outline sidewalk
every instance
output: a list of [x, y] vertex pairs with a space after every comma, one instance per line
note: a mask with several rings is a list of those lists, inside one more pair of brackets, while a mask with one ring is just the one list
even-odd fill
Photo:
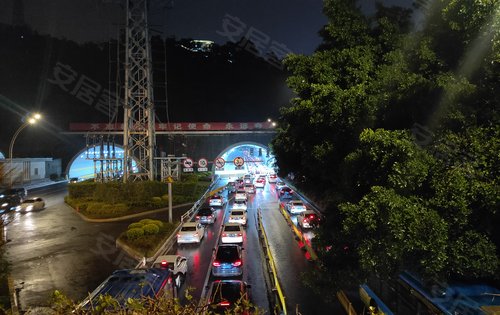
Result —
[[26, 182], [22, 185], [15, 185], [15, 187], [23, 187], [28, 191], [34, 189], [43, 187], [57, 184], [62, 183], [66, 183], [69, 181], [67, 180], [53, 181], [47, 178], [43, 178], [45, 179], [39, 179]]

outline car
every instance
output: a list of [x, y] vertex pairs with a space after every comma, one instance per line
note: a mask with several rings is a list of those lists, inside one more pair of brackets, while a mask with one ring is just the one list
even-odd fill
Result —
[[256, 180], [255, 185], [255, 187], [258, 188], [264, 188], [266, 183], [266, 179], [264, 177], [260, 177]]
[[320, 218], [315, 212], [311, 210], [308, 210], [301, 213], [297, 216], [297, 223], [302, 229], [306, 229], [313, 228], [319, 225], [320, 219]]
[[26, 199], [21, 203], [19, 210], [20, 211], [25, 211], [25, 212], [41, 210], [45, 208], [45, 203], [43, 199], [39, 197], [34, 197]]
[[242, 225], [242, 226], [246, 226], [247, 222], [247, 211], [245, 210], [233, 210], [229, 212], [228, 223], [236, 223]]
[[181, 227], [177, 235], [177, 244], [196, 243], [200, 243], [204, 236], [205, 229], [204, 226], [199, 223], [195, 222], [185, 222]]
[[79, 178], [77, 177], [73, 177], [69, 179], [69, 183], [75, 183], [79, 182]]
[[251, 194], [255, 193], [255, 187], [254, 185], [250, 183], [246, 183], [244, 186], [245, 193], [246, 192]]
[[232, 210], [247, 210], [247, 202], [243, 200], [235, 200], [232, 206]]
[[240, 187], [243, 187], [244, 183], [242, 178], [239, 178], [235, 181], [236, 189], [242, 188]]
[[245, 174], [243, 178], [243, 183], [245, 184], [252, 183], [252, 176], [249, 174]]
[[216, 194], [209, 198], [209, 205], [212, 207], [222, 207], [225, 203], [224, 197]]
[[196, 222], [203, 224], [212, 224], [216, 221], [216, 217], [212, 208], [208, 207], [203, 207], [198, 210], [198, 211], [195, 217]]
[[248, 200], [246, 191], [242, 189], [238, 189], [235, 195], [235, 201], [241, 200], [246, 201]]
[[27, 196], [27, 191], [26, 189], [21, 187], [22, 188], [14, 188], [6, 189], [1, 192], [0, 193], [0, 198], [9, 197], [18, 197], [22, 200], [21, 201]]
[[21, 199], [19, 196], [15, 195], [16, 196], [12, 196], [4, 197], [0, 198], [0, 213], [2, 213], [10, 211], [18, 211], [20, 208]]
[[226, 188], [229, 194], [231, 194], [236, 193], [237, 187], [237, 183], [232, 181], [233, 182], [228, 182], [228, 185], [227, 183]]
[[277, 182], [277, 178], [278, 178], [276, 174], [272, 173], [274, 174], [269, 174], [268, 177], [268, 182], [271, 183], [275, 183]]
[[283, 186], [278, 192], [280, 200], [282, 198], [292, 198], [293, 196], [293, 190], [289, 187], [287, 186]]
[[276, 182], [275, 187], [275, 188], [278, 193], [280, 189], [286, 186], [284, 182], [278, 179]]
[[296, 214], [304, 212], [307, 210], [305, 205], [304, 204], [301, 200], [291, 200], [285, 204], [285, 209], [291, 214]]
[[252, 310], [246, 306], [250, 300], [249, 290], [252, 286], [241, 280], [214, 280], [209, 286], [207, 297], [208, 310], [212, 313], [219, 314], [223, 314], [235, 308], [235, 306], [238, 307], [238, 314], [251, 314]]
[[243, 243], [243, 233], [244, 233], [243, 229], [241, 225], [237, 223], [227, 223], [223, 226], [221, 234], [221, 241], [223, 244], [230, 243]]
[[188, 261], [186, 257], [179, 255], [160, 255], [153, 264], [153, 268], [157, 268], [168, 269], [172, 271], [175, 285], [179, 288], [185, 280], [187, 274], [188, 268]]
[[212, 262], [212, 272], [213, 276], [218, 277], [224, 277], [241, 276], [243, 271], [242, 268], [243, 264], [242, 255], [242, 250], [241, 246], [234, 244], [220, 244], [215, 251], [214, 258]]

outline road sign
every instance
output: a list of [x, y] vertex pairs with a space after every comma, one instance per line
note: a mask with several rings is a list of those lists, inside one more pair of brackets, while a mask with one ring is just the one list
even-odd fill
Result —
[[221, 157], [218, 157], [215, 161], [215, 165], [217, 169], [219, 169], [223, 168], [225, 164], [225, 160]]
[[194, 170], [192, 167], [190, 168], [183, 168], [183, 172], [193, 172]]
[[167, 183], [173, 183], [174, 181], [173, 177], [172, 176], [168, 176], [166, 179]]
[[242, 167], [244, 164], [244, 159], [241, 157], [236, 157], [233, 162], [236, 167]]
[[198, 161], [198, 167], [201, 168], [206, 168], [208, 164], [208, 163], [207, 159], [203, 158], [200, 158]]
[[193, 160], [191, 158], [187, 158], [183, 160], [183, 166], [186, 168], [192, 168], [194, 164]]

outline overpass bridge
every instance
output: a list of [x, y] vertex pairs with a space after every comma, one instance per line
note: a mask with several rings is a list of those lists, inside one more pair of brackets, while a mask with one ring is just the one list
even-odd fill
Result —
[[[222, 174], [257, 168], [261, 165], [273, 166], [274, 158], [270, 152], [269, 144], [275, 134], [275, 123], [271, 121], [264, 122], [191, 122], [155, 123], [156, 143], [156, 157], [172, 156], [189, 158], [194, 162], [193, 169], [197, 170], [200, 159], [208, 161], [206, 168]], [[122, 168], [123, 150], [123, 124], [117, 123], [71, 123], [68, 131], [62, 133], [71, 136], [79, 136], [86, 139], [70, 159], [65, 171], [70, 177], [87, 178], [106, 169], [107, 174], [118, 174]], [[236, 167], [233, 160], [238, 157], [242, 158], [245, 162], [242, 167]], [[223, 167], [217, 168], [214, 161], [219, 158], [226, 162]]]

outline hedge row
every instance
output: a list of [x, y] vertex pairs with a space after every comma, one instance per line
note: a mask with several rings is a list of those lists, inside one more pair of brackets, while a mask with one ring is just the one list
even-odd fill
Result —
[[147, 257], [151, 256], [154, 252], [173, 232], [178, 225], [175, 223], [171, 223], [150, 219], [145, 219], [132, 223], [127, 227], [129, 228], [118, 238], [122, 241], [135, 250]]

